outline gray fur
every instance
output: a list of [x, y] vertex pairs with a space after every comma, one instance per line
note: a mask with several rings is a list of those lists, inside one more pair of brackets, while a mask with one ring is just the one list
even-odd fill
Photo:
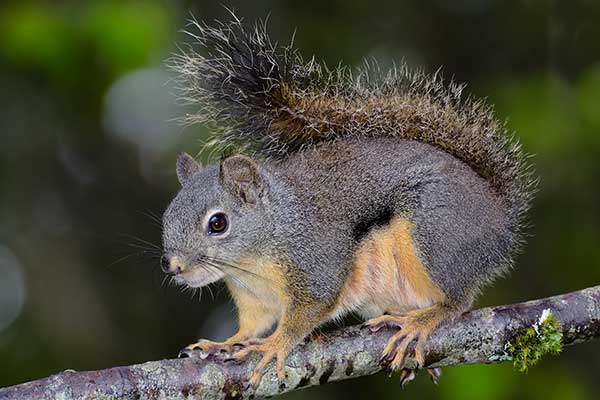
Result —
[[[206, 256], [223, 261], [217, 265], [227, 272], [226, 262], [235, 265], [242, 256], [250, 257], [271, 252], [277, 252], [281, 246], [276, 241], [276, 236], [271, 234], [277, 232], [272, 210], [268, 207], [273, 203], [265, 197], [256, 205], [251, 207], [242, 201], [237, 193], [233, 193], [224, 185], [221, 176], [221, 165], [209, 165], [191, 178], [182, 188], [163, 215], [163, 246], [166, 254], [183, 258], [189, 266], [200, 264], [199, 256]], [[225, 237], [210, 237], [203, 222], [211, 211], [222, 211], [228, 216], [230, 233]]]
[[[245, 205], [220, 183], [218, 165], [211, 165], [193, 177], [191, 182], [182, 189], [166, 212], [164, 218], [164, 242], [166, 251], [185, 255], [206, 254], [235, 263], [242, 257], [271, 255], [277, 261], [290, 262], [304, 278], [298, 281], [296, 290], [305, 292], [327, 304], [333, 304], [351, 269], [354, 252], [360, 244], [351, 236], [352, 228], [370, 213], [375, 213], [391, 204], [395, 214], [408, 217], [415, 225], [415, 240], [434, 282], [440, 286], [452, 301], [467, 305], [485, 284], [506, 271], [510, 249], [516, 240], [503, 203], [487, 182], [461, 161], [427, 144], [390, 138], [377, 138], [366, 142], [356, 139], [324, 143], [280, 161], [272, 162], [261, 168], [261, 176], [268, 185], [259, 204], [252, 208]], [[199, 224], [209, 209], [223, 210], [231, 217], [231, 234], [223, 240], [209, 237]]]
[[[192, 51], [176, 57], [170, 65], [181, 74], [182, 98], [201, 105], [201, 110], [187, 121], [215, 123], [222, 126], [213, 143], [219, 148], [245, 150], [256, 156], [261, 185], [256, 206], [246, 204], [219, 179], [219, 166], [213, 165], [194, 175], [179, 193], [163, 217], [165, 251], [178, 252], [189, 258], [197, 254], [215, 254], [231, 263], [249, 255], [270, 257], [288, 266], [290, 291], [316, 299], [325, 307], [332, 306], [347, 279], [359, 241], [353, 234], [357, 226], [389, 210], [410, 219], [415, 227], [414, 236], [421, 257], [432, 278], [454, 304], [466, 308], [481, 288], [508, 270], [521, 243], [523, 219], [533, 193], [534, 179], [520, 147], [494, 119], [490, 109], [478, 101], [460, 98], [462, 87], [452, 84], [447, 89], [437, 76], [430, 77], [401, 68], [378, 80], [373, 69], [364, 69], [355, 79], [345, 68], [331, 71], [313, 61], [305, 62], [293, 48], [278, 49], [270, 42], [262, 25], [249, 33], [238, 22], [213, 28], [196, 23], [198, 42], [208, 49], [208, 57]], [[208, 209], [221, 209], [232, 215], [231, 234], [218, 240], [206, 235], [199, 223]]]
[[[325, 143], [291, 157], [276, 164], [279, 176], [293, 188], [303, 209], [298, 211], [305, 216], [303, 225], [290, 227], [290, 236], [311, 234], [297, 251], [299, 268], [305, 268], [315, 281], [308, 286], [317, 288], [315, 295], [334, 295], [344, 281], [352, 265], [352, 257], [359, 243], [353, 240], [350, 233], [355, 225], [369, 213], [375, 213], [393, 203], [395, 214], [408, 217], [415, 227], [415, 240], [434, 282], [440, 286], [451, 300], [467, 305], [483, 286], [508, 269], [510, 252], [516, 238], [504, 204], [487, 182], [461, 161], [429, 145], [417, 142], [390, 138], [379, 138], [366, 141], [358, 139], [342, 140], [332, 143]], [[310, 244], [309, 259], [305, 259], [306, 244]]]
[[177, 157], [176, 172], [179, 181], [182, 186], [186, 183], [186, 181], [202, 169], [202, 167], [193, 157], [188, 154], [184, 152], [180, 152]]

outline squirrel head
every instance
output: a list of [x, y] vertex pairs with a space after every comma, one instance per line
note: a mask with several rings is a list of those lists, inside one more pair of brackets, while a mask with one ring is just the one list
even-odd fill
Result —
[[222, 159], [220, 163], [204, 167], [188, 154], [180, 153], [177, 160], [177, 177], [182, 187], [163, 215], [163, 240], [164, 254], [161, 261], [163, 271], [174, 275], [175, 282], [193, 287], [201, 287], [221, 279], [228, 275], [243, 278], [244, 272], [253, 273], [240, 266], [240, 261], [250, 249], [257, 250], [253, 244], [269, 230], [268, 216], [264, 208], [268, 195], [267, 185], [259, 164], [251, 158], [241, 155], [232, 155]]

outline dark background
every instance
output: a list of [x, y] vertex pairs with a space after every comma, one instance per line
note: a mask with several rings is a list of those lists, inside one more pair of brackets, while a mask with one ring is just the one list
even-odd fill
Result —
[[[178, 188], [173, 170], [176, 150], [197, 153], [207, 132], [201, 127], [184, 128], [172, 120], [190, 110], [176, 106], [164, 61], [187, 36], [178, 32], [192, 14], [199, 20], [228, 19], [228, 12], [218, 3], [158, 0], [152, 1], [22, 1], [0, 4], [0, 386], [12, 385], [66, 369], [96, 369], [175, 356], [180, 348], [198, 337], [221, 338], [235, 329], [235, 314], [224, 290], [204, 291], [201, 299], [163, 282], [154, 247], [160, 244], [160, 228], [155, 221]], [[484, 293], [477, 306], [516, 302], [593, 286], [600, 282], [600, 161], [600, 1], [352, 1], [224, 1], [249, 23], [268, 15], [272, 37], [286, 44], [297, 28], [295, 42], [305, 56], [358, 66], [364, 57], [373, 57], [385, 66], [399, 59], [432, 72], [442, 66], [444, 75], [469, 84], [467, 91], [495, 103], [497, 115], [520, 136], [527, 151], [533, 153], [542, 185], [532, 213], [532, 237], [513, 274]], [[286, 398], [399, 397], [481, 399], [539, 398], [550, 399], [598, 399], [600, 358], [598, 342], [567, 348], [561, 356], [548, 358], [525, 374], [514, 373], [510, 365], [447, 367], [439, 387], [435, 387], [422, 375], [401, 394], [397, 378], [378, 375], [293, 393]]]

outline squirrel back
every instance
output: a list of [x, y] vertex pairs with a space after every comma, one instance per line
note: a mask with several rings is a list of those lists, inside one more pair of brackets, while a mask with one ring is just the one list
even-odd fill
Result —
[[530, 205], [536, 182], [526, 156], [517, 140], [508, 133], [506, 127], [495, 119], [491, 108], [482, 101], [461, 97], [464, 86], [452, 83], [445, 85], [439, 74], [428, 75], [420, 71], [412, 72], [404, 65], [383, 74], [376, 65], [367, 65], [355, 73], [344, 67], [330, 69], [312, 59], [307, 61], [292, 47], [281, 47], [269, 40], [264, 22], [247, 31], [237, 19], [233, 22], [213, 27], [194, 21], [195, 33], [190, 33], [205, 50], [204, 55], [193, 50], [174, 56], [169, 66], [178, 73], [178, 85], [181, 99], [200, 106], [198, 112], [185, 117], [188, 123], [212, 123], [218, 130], [208, 145], [226, 151], [234, 149], [272, 160], [283, 159], [322, 142], [350, 138], [392, 137], [417, 141], [432, 145], [464, 162], [487, 181], [506, 203], [509, 221], [516, 239], [513, 254], [520, 246], [524, 216]]

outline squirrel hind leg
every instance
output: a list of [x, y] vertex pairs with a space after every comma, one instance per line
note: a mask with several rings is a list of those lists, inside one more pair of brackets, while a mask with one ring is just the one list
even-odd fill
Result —
[[[428, 307], [405, 312], [393, 312], [367, 321], [365, 325], [375, 332], [385, 326], [401, 328], [389, 339], [382, 354], [380, 361], [385, 368], [394, 371], [403, 371], [401, 378], [402, 384], [414, 379], [414, 374], [408, 374], [404, 372], [426, 367], [425, 348], [427, 340], [433, 331], [444, 321], [452, 318], [460, 313], [458, 309], [451, 307], [444, 303], [438, 303]], [[433, 369], [428, 373], [436, 383], [439, 376], [439, 370]], [[413, 363], [407, 363], [412, 353]]]

